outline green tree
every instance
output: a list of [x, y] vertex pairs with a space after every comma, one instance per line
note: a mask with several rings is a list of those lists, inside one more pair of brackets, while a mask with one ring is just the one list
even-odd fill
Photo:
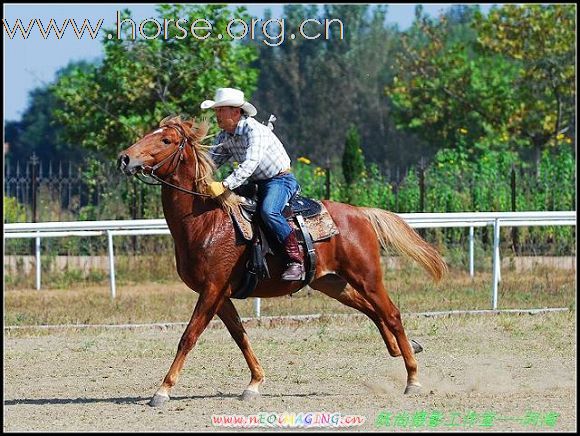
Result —
[[[444, 15], [436, 23], [421, 16], [409, 33], [402, 35], [403, 50], [396, 58], [396, 74], [387, 90], [394, 107], [393, 113], [398, 126], [415, 132], [430, 143], [431, 152], [458, 144], [463, 135], [467, 134], [470, 144], [476, 141], [490, 130], [501, 128], [501, 122], [511, 113], [514, 98], [512, 84], [515, 77], [516, 68], [499, 56], [491, 57], [481, 56], [474, 52], [475, 36], [458, 28], [465, 24], [449, 24]], [[457, 38], [458, 33], [464, 34], [467, 38]]]
[[409, 140], [408, 134], [396, 131], [389, 116], [389, 101], [382, 91], [390, 79], [392, 56], [398, 44], [395, 27], [385, 24], [388, 10], [385, 5], [370, 6], [366, 5], [329, 5], [317, 10], [316, 6], [286, 5], [284, 11], [286, 34], [298, 34], [298, 27], [305, 17], [316, 19], [323, 24], [326, 19], [333, 20], [328, 38], [322, 38], [324, 27], [309, 23], [305, 29], [307, 34], [322, 33], [319, 38], [311, 40], [299, 37], [285, 40], [283, 44], [273, 47], [257, 42], [260, 52], [258, 67], [260, 71], [258, 90], [255, 95], [256, 105], [265, 118], [270, 113], [277, 115], [276, 131], [293, 156], [307, 156], [320, 165], [332, 164], [339, 166], [345, 134], [350, 122], [359, 126], [367, 157], [383, 166], [394, 162], [398, 164], [403, 158], [396, 147], [401, 143], [407, 146], [418, 141]]
[[342, 163], [343, 173], [346, 183], [350, 185], [359, 180], [365, 171], [365, 162], [363, 152], [361, 146], [361, 138], [357, 128], [355, 126], [351, 125], [347, 131], [344, 151], [342, 159]]
[[[487, 18], [475, 11], [468, 30], [465, 24], [451, 24], [445, 15], [435, 22], [419, 16], [414, 31], [403, 36], [404, 53], [397, 58], [397, 73], [387, 90], [395, 109], [394, 113], [399, 127], [410, 129], [431, 142], [435, 149], [460, 146], [462, 134], [466, 136], [466, 143], [481, 147], [488, 146], [520, 151], [533, 146], [539, 150], [548, 145], [572, 123], [570, 99], [575, 96], [573, 44], [570, 38], [574, 33], [574, 20], [570, 19], [569, 8], [556, 5], [549, 7], [536, 5], [510, 6], [492, 10]], [[463, 27], [465, 38], [457, 38]], [[522, 46], [522, 51], [512, 48]]]
[[[312, 134], [310, 127], [317, 100], [312, 97], [313, 85], [312, 78], [318, 54], [323, 48], [324, 42], [319, 39], [309, 40], [300, 37], [293, 39], [288, 38], [289, 34], [299, 35], [299, 26], [305, 17], [315, 18], [319, 12], [316, 5], [308, 6], [292, 4], [283, 7], [285, 42], [275, 46], [270, 46], [259, 41], [255, 41], [259, 54], [256, 66], [260, 72], [257, 90], [254, 97], [259, 117], [267, 118], [271, 113], [275, 114], [278, 120], [276, 124], [276, 133], [294, 156], [307, 155], [312, 158]], [[271, 19], [269, 10], [265, 19]], [[304, 31], [309, 32], [308, 26]]]
[[[64, 135], [69, 141], [78, 143], [83, 147], [100, 152], [105, 158], [110, 158], [154, 127], [166, 116], [179, 113], [196, 116], [200, 114], [199, 104], [204, 100], [212, 97], [217, 87], [234, 86], [244, 90], [250, 98], [256, 83], [257, 71], [249, 66], [256, 57], [255, 49], [251, 46], [213, 37], [198, 39], [189, 34], [185, 38], [177, 26], [170, 26], [167, 38], [131, 38], [131, 26], [124, 27], [122, 38], [103, 39], [105, 57], [100, 65], [95, 65], [88, 71], [76, 69], [57, 82], [52, 89], [63, 105], [54, 114], [64, 127]], [[226, 34], [226, 26], [233, 17], [249, 22], [249, 17], [245, 8], [239, 7], [233, 13], [224, 5], [196, 5], [174, 4], [159, 6], [157, 21], [172, 20], [176, 17], [187, 18], [189, 24], [202, 16], [212, 24], [212, 33]], [[123, 11], [123, 19], [130, 19], [130, 11]], [[152, 31], [145, 26], [144, 33]]]
[[478, 34], [478, 41], [483, 53], [499, 54], [518, 67], [518, 77], [512, 84], [516, 91], [517, 104], [515, 110], [507, 121], [510, 133], [528, 138], [534, 149], [536, 162], [539, 162], [542, 149], [548, 146], [555, 146], [559, 135], [573, 132], [575, 123], [576, 33], [576, 6], [572, 4], [560, 4], [544, 5], [537, 4], [525, 6], [507, 5], [491, 10], [487, 17], [477, 14], [475, 18], [474, 27]]

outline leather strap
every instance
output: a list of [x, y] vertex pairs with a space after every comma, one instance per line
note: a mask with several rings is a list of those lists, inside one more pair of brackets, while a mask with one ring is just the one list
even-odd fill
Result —
[[262, 240], [260, 232], [258, 228], [254, 228], [254, 237], [249, 247], [250, 251], [250, 258], [246, 265], [245, 275], [239, 288], [233, 292], [230, 298], [239, 299], [246, 299], [256, 288], [260, 280], [266, 278], [270, 278], [268, 267], [262, 249]]
[[[303, 283], [303, 287], [309, 284], [312, 280], [314, 276], [316, 269], [316, 253], [314, 247], [312, 238], [303, 218], [302, 215], [298, 214], [295, 217], [298, 224], [302, 232], [303, 237], [305, 246], [305, 266], [306, 268], [306, 263], [308, 264], [308, 268], [305, 272], [305, 278]], [[308, 262], [306, 262], [307, 258]]]

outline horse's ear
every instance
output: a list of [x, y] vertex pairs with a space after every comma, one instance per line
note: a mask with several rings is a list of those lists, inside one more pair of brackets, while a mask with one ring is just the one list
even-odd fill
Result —
[[170, 120], [174, 118], [174, 116], [172, 115], [170, 115], [161, 120], [160, 124], [159, 122], [159, 127], [162, 127], [169, 123]]

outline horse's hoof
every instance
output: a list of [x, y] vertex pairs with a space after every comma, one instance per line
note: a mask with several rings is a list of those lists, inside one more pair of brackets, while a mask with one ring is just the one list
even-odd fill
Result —
[[155, 394], [153, 398], [150, 400], [149, 405], [153, 407], [159, 407], [161, 406], [169, 400], [169, 397], [164, 395], [156, 394]]
[[421, 392], [422, 388], [420, 384], [408, 384], [404, 392], [404, 394], [409, 395], [419, 394]]
[[421, 353], [420, 352], [424, 349], [422, 345], [420, 343], [413, 339], [411, 339], [411, 345], [413, 349], [415, 354]]
[[244, 390], [241, 396], [241, 400], [243, 401], [247, 401], [255, 399], [259, 397], [260, 397], [260, 393], [255, 391], [246, 389], [247, 390]]

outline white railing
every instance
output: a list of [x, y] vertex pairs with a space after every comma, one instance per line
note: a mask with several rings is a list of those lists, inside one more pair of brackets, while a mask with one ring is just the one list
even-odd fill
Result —
[[[456, 213], [420, 213], [398, 214], [413, 228], [469, 227], [469, 270], [472, 278], [474, 274], [474, 227], [494, 226], [492, 270], [492, 310], [497, 309], [498, 295], [498, 285], [501, 279], [500, 268], [500, 228], [519, 226], [576, 226], [576, 211], [551, 211], [547, 212], [478, 212]], [[4, 224], [4, 239], [15, 238], [36, 238], [36, 289], [41, 290], [40, 248], [41, 238], [50, 237], [81, 236], [96, 236], [107, 235], [108, 241], [111, 297], [115, 299], [116, 293], [113, 237], [123, 235], [155, 235], [170, 234], [165, 219], [150, 219], [146, 220], [92, 221], [29, 223]], [[255, 298], [255, 315], [260, 317], [260, 298]]]

